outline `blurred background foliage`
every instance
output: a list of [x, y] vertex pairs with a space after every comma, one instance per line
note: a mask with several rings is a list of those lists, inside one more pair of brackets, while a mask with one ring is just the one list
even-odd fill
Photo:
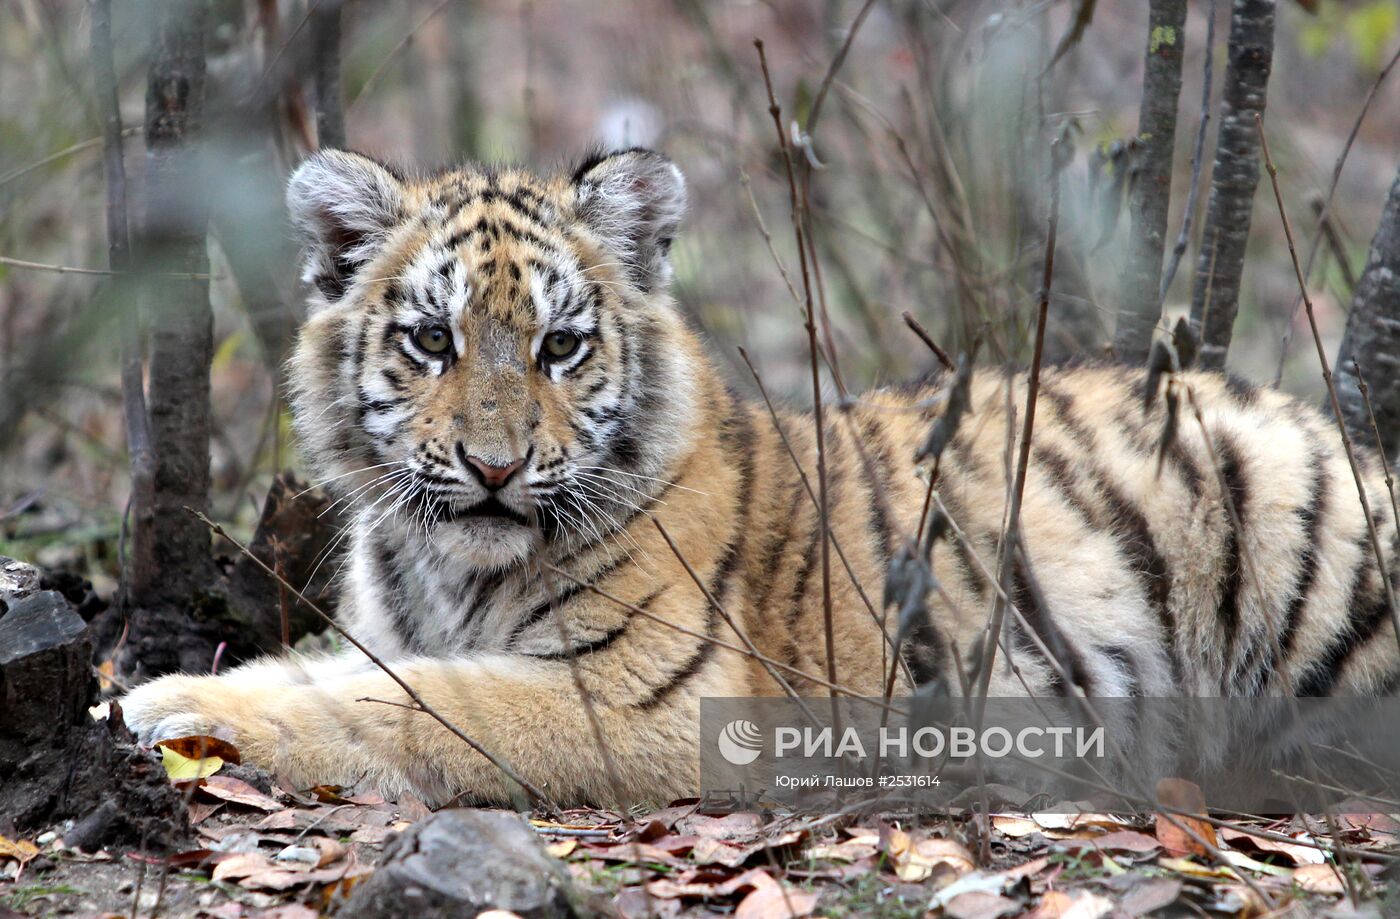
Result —
[[[846, 383], [853, 389], [903, 379], [931, 366], [930, 355], [899, 320], [909, 310], [952, 352], [984, 330], [992, 360], [1025, 358], [1043, 247], [1050, 140], [1072, 141], [1048, 342], [1054, 355], [1101, 357], [1113, 337], [1127, 232], [1121, 169], [1106, 154], [1137, 131], [1148, 3], [1101, 1], [1080, 41], [1049, 66], [1083, 0], [879, 0], [868, 7], [811, 135], [811, 212], [827, 312]], [[738, 388], [753, 391], [735, 346], [748, 348], [770, 389], [797, 404], [810, 400], [801, 315], [775, 259], [797, 280], [788, 191], [751, 39], [765, 40], [784, 117], [804, 125], [864, 0], [384, 0], [351, 0], [344, 5], [341, 56], [347, 146], [418, 169], [475, 158], [561, 169], [591, 146], [651, 145], [673, 156], [690, 179], [692, 215], [675, 251], [676, 296]], [[121, 407], [119, 342], [135, 319], [106, 269], [105, 198], [86, 0], [0, 0], [0, 553], [76, 569], [111, 589], [121, 515], [129, 485]], [[212, 369], [212, 514], [236, 533], [249, 533], [272, 476], [297, 461], [280, 395], [280, 362], [302, 310], [280, 189], [288, 169], [318, 142], [306, 28], [317, 0], [216, 0], [210, 7], [201, 204], [212, 214], [208, 242], [216, 343]], [[1312, 215], [1364, 98], [1400, 40], [1400, 7], [1392, 0], [1280, 3], [1267, 123], [1290, 214], [1306, 242], [1317, 232]], [[1312, 284], [1327, 351], [1333, 354], [1400, 149], [1400, 78], [1383, 83], [1350, 153], [1330, 211], [1338, 243], [1323, 248]], [[1230, 368], [1260, 383], [1273, 381], [1298, 291], [1266, 180], [1257, 195]], [[114, 0], [113, 31], [132, 202], [142, 202], [142, 125], [155, 0]], [[1192, 2], [1187, 21], [1168, 246], [1180, 229], [1200, 100], [1208, 4]], [[1284, 361], [1282, 386], [1316, 400], [1323, 388], [1305, 329]], [[1165, 301], [1170, 316], [1186, 310], [1198, 243], [1194, 239]], [[1220, 95], [1230, 3], [1217, 4], [1215, 96]]]

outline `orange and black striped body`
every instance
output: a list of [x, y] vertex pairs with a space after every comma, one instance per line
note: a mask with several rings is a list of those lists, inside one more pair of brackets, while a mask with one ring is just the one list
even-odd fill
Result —
[[[560, 801], [663, 799], [693, 792], [698, 773], [697, 716], [701, 697], [781, 694], [826, 692], [828, 606], [839, 687], [878, 696], [891, 670], [893, 625], [879, 601], [890, 560], [920, 527], [929, 484], [913, 459], [945, 405], [945, 380], [874, 392], [825, 415], [825, 491], [831, 534], [824, 566], [815, 431], [809, 414], [770, 412], [733, 394], [666, 294], [667, 252], [684, 204], [684, 182], [669, 161], [643, 150], [592, 159], [570, 177], [476, 168], [411, 179], [352, 154], [319, 153], [293, 176], [288, 203], [307, 240], [311, 311], [290, 368], [298, 430], [310, 463], [351, 511], [341, 613], [343, 624], [453, 723]], [[1070, 689], [1027, 632], [1058, 650], [1075, 683], [1097, 696], [1379, 693], [1393, 689], [1400, 665], [1381, 580], [1393, 574], [1397, 535], [1377, 460], [1361, 457], [1385, 557], [1378, 566], [1335, 425], [1292, 398], [1209, 374], [1179, 374], [1202, 418], [1185, 413], [1160, 460], [1163, 407], [1143, 413], [1136, 376], [1118, 368], [1085, 367], [1044, 372], [1021, 516], [1025, 553], [1012, 564], [1006, 642], [1017, 666], [992, 668], [993, 695], [1058, 695]], [[255, 762], [302, 783], [366, 781], [431, 800], [507, 800], [513, 787], [496, 768], [424, 714], [360, 699], [404, 700], [400, 688], [359, 654], [334, 658], [256, 663], [217, 678], [173, 676], [137, 689], [122, 704], [143, 737], [223, 731]], [[1026, 380], [989, 371], [974, 376], [969, 411], [939, 461], [934, 504], [946, 511], [952, 535], [935, 546], [929, 620], [900, 650], [897, 692], [934, 679], [959, 692], [958, 666], [986, 634], [1004, 517]]]

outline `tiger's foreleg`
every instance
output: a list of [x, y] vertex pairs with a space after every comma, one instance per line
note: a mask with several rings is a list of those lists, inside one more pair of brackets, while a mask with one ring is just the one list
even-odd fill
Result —
[[[369, 785], [389, 797], [408, 792], [427, 802], [508, 802], [521, 796], [520, 788], [493, 764], [431, 716], [412, 707], [412, 699], [387, 674], [365, 661], [341, 658], [302, 663], [268, 662], [249, 665], [218, 677], [169, 676], [138, 688], [121, 701], [128, 723], [144, 741], [194, 734], [221, 736], [237, 745], [245, 759], [301, 789], [318, 784]], [[691, 688], [681, 687], [660, 706], [639, 706], [602, 688], [590, 695], [593, 720], [566, 662], [509, 655], [487, 655], [463, 658], [403, 660], [389, 664], [434, 710], [554, 800], [603, 802], [665, 800], [692, 793], [699, 782], [695, 727], [699, 701]]]

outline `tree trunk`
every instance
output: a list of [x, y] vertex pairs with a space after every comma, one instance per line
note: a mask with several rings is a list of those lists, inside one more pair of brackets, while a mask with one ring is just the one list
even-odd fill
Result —
[[146, 674], [208, 665], [208, 653], [190, 631], [189, 611], [211, 587], [214, 577], [208, 530], [185, 509], [206, 509], [210, 482], [210, 366], [213, 348], [207, 272], [207, 195], [197, 146], [204, 102], [206, 5], [202, 0], [158, 5], [147, 90], [145, 132], [147, 151], [144, 222], [138, 248], [150, 334], [146, 401], [154, 478], [150, 504], [133, 507], [134, 542], [150, 541], [151, 557], [135, 556], [128, 581], [133, 610], [126, 659]]
[[1346, 328], [1336, 363], [1335, 384], [1344, 419], [1354, 441], [1363, 444], [1374, 444], [1375, 439], [1353, 360], [1359, 365], [1362, 377], [1368, 386], [1378, 428], [1389, 458], [1394, 459], [1400, 443], [1400, 172], [1397, 173], [1370, 248], [1366, 266], [1356, 286]]
[[1200, 364], [1207, 369], [1223, 369], [1237, 312], [1241, 280], [1255, 192], [1260, 172], [1258, 136], [1253, 117], [1264, 112], [1272, 60], [1275, 12], [1275, 0], [1234, 0], [1228, 42], [1228, 59], [1207, 215], [1192, 293], [1191, 321], [1201, 330]]
[[342, 0], [322, 0], [311, 15], [312, 51], [316, 105], [317, 145], [322, 148], [345, 148], [346, 134], [340, 62]]
[[1116, 357], [1129, 364], [1145, 364], [1154, 329], [1161, 315], [1159, 294], [1171, 191], [1172, 171], [1187, 8], [1186, 0], [1152, 0], [1149, 13], [1149, 28], [1138, 133], [1137, 174], [1131, 190], [1131, 224], [1128, 262], [1119, 294], [1118, 324], [1115, 334]]

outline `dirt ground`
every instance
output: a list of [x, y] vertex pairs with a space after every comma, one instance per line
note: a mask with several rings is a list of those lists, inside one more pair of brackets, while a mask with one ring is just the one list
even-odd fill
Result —
[[[602, 810], [572, 810], [550, 819], [539, 813], [525, 815], [548, 855], [564, 862], [584, 901], [616, 916], [885, 917], [949, 916], [969, 919], [1131, 916], [1391, 916], [1399, 905], [1387, 874], [1400, 842], [1400, 820], [1379, 813], [1337, 816], [1337, 837], [1328, 835], [1321, 817], [1187, 823], [1215, 849], [1211, 853], [1160, 816], [993, 814], [982, 851], [984, 821], [971, 814], [811, 816], [767, 812], [730, 812], [692, 800], [626, 815]], [[347, 902], [357, 883], [374, 871], [387, 840], [431, 814], [416, 800], [387, 801], [371, 791], [326, 787], [289, 793], [259, 771], [212, 759], [183, 761], [162, 753], [164, 767], [177, 776], [209, 773], [202, 778], [177, 780], [194, 831], [188, 847], [170, 854], [118, 846], [87, 854], [63, 843], [71, 824], [13, 838], [0, 836], [0, 916], [100, 916], [301, 917], [355, 914]], [[462, 872], [489, 871], [489, 865], [462, 865]]]

